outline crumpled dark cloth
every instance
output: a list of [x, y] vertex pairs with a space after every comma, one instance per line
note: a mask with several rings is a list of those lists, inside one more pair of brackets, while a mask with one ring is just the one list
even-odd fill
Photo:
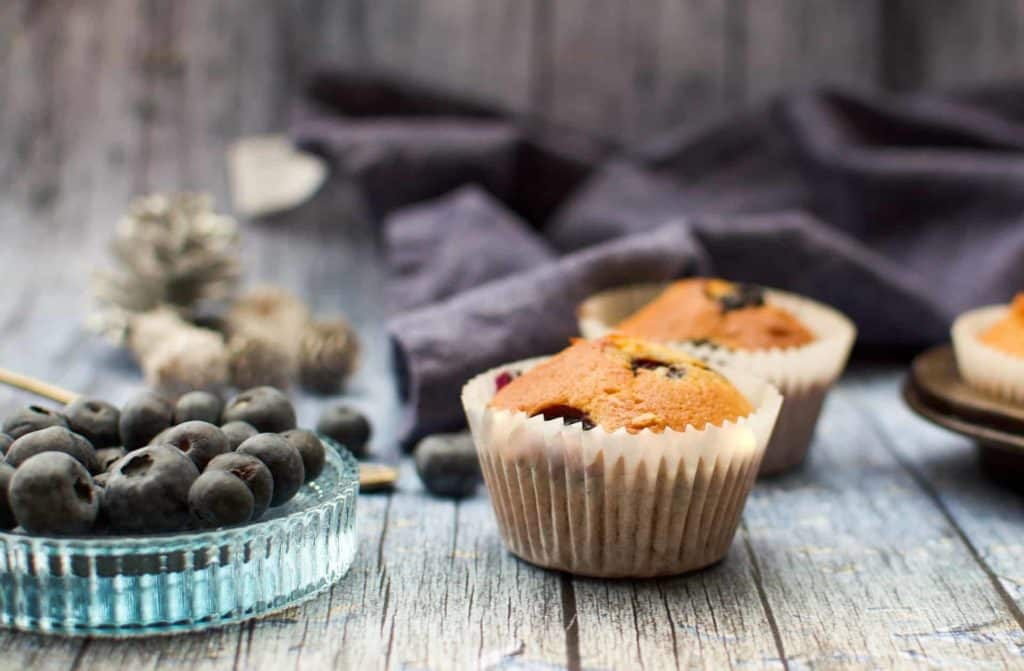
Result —
[[945, 339], [953, 316], [974, 306], [1005, 301], [1024, 284], [1024, 86], [1003, 86], [957, 94], [872, 98], [827, 90], [792, 95], [707, 128], [682, 128], [636, 149], [615, 151], [561, 128], [540, 135], [473, 103], [390, 83], [331, 74], [315, 78], [292, 126], [295, 139], [331, 159], [335, 176], [357, 185], [370, 216], [381, 224], [393, 317], [389, 325], [407, 409], [405, 441], [463, 425], [458, 393], [468, 377], [503, 362], [557, 351], [576, 333], [575, 306], [590, 293], [621, 284], [711, 274], [783, 288], [822, 300], [847, 313], [857, 323], [861, 344], [914, 348]]

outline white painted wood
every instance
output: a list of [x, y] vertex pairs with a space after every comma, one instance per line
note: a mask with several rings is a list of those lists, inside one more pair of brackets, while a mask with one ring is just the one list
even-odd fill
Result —
[[930, 425], [902, 405], [892, 403], [902, 378], [899, 373], [874, 371], [853, 377], [848, 386], [848, 396], [859, 411], [873, 419], [883, 443], [917, 481], [924, 493], [937, 504], [983, 565], [1004, 592], [1003, 596], [1016, 606], [1015, 618], [1021, 622], [1024, 609], [1024, 501], [1019, 494], [992, 481], [980, 467], [975, 448], [968, 439]]
[[[917, 664], [928, 666], [1013, 665], [1022, 663], [1024, 632], [991, 584], [984, 565], [979, 563], [955, 526], [881, 441], [871, 414], [859, 412], [842, 388], [829, 397], [809, 463], [802, 471], [767, 482], [755, 489], [745, 513], [745, 525], [763, 577], [765, 593], [776, 620], [787, 659], [792, 664], [815, 666], [835, 664], [872, 668]], [[892, 390], [877, 402], [895, 413], [900, 402]], [[957, 636], [963, 630], [976, 631], [978, 636]]]
[[[129, 0], [39, 3], [22, 0], [0, 4], [0, 259], [0, 362], [61, 385], [122, 401], [142, 382], [132, 361], [84, 332], [85, 278], [102, 255], [110, 228], [133, 194], [152, 188], [207, 187], [226, 207], [225, 147], [240, 135], [280, 130], [303, 73], [322, 60], [347, 65], [382, 64], [425, 81], [574, 124], [617, 139], [642, 137], [650, 130], [826, 76], [868, 85], [881, 65], [872, 49], [877, 3], [769, 1], [613, 3], [468, 2], [464, 0], [259, 3]], [[895, 367], [855, 371], [829, 401], [811, 462], [805, 470], [757, 486], [736, 543], [724, 564], [691, 577], [633, 583], [576, 580], [527, 566], [503, 550], [485, 495], [456, 504], [426, 497], [406, 462], [399, 492], [360, 498], [360, 552], [351, 574], [324, 596], [266, 620], [200, 635], [126, 642], [83, 641], [0, 632], [0, 668], [36, 669], [289, 668], [751, 668], [1017, 667], [1023, 663], [1024, 556], [1021, 499], [989, 482], [978, 470], [967, 442], [926, 425], [901, 408]], [[349, 394], [375, 421], [374, 451], [393, 460], [397, 406], [383, 324], [374, 230], [354, 216], [346, 192], [328, 185], [313, 201], [271, 224], [245, 223], [245, 260], [253, 280], [279, 281], [308, 299], [321, 315], [343, 309], [359, 326], [367, 351]], [[956, 1], [926, 24], [929, 48], [917, 66], [927, 81], [951, 81], [990, 71], [1019, 75], [1011, 34], [1021, 13], [989, 2], [976, 15]], [[310, 425], [323, 401], [299, 395], [300, 421]], [[31, 398], [0, 388], [0, 415]], [[979, 23], [981, 42], [943, 37]]]

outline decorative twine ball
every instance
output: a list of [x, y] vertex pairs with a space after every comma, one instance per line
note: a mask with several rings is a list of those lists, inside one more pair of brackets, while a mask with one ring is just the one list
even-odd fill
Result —
[[296, 371], [296, 362], [294, 354], [289, 347], [284, 347], [278, 338], [272, 337], [251, 330], [234, 334], [227, 343], [231, 382], [236, 388], [243, 389], [266, 385], [284, 389], [289, 387]]
[[232, 335], [244, 333], [264, 333], [269, 338], [276, 338], [285, 346], [297, 347], [303, 331], [310, 320], [309, 308], [293, 294], [281, 288], [272, 286], [261, 286], [252, 289], [241, 296], [233, 303], [227, 315], [227, 328]]
[[359, 350], [358, 337], [347, 321], [341, 318], [310, 322], [306, 327], [300, 342], [299, 353], [299, 378], [302, 386], [312, 391], [325, 394], [338, 393], [355, 367]]
[[140, 314], [132, 318], [128, 334], [129, 344], [140, 364], [148, 385], [165, 394], [173, 397], [192, 390], [203, 390], [216, 392], [224, 388], [228, 381], [228, 352], [222, 336], [215, 331], [194, 326], [182, 319], [174, 310], [163, 308]]

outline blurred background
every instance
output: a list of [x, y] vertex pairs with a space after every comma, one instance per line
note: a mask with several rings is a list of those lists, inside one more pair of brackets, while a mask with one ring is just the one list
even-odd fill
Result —
[[[0, 316], [6, 329], [0, 355], [8, 364], [75, 389], [89, 389], [117, 400], [142, 380], [130, 359], [102, 344], [84, 329], [89, 274], [109, 262], [109, 237], [133, 197], [150, 192], [192, 188], [210, 192], [222, 212], [231, 208], [225, 153], [234, 140], [254, 134], [285, 131], [312, 73], [327, 68], [365, 75], [380, 73], [439, 95], [449, 95], [512, 115], [527, 127], [557, 136], [579, 134], [611, 150], [647, 140], [664, 130], [719, 121], [778, 94], [827, 85], [871, 93], [931, 90], [1017, 78], [1024, 69], [1024, 3], [1012, 0], [298, 0], [284, 1], [208, 0], [11, 0], [0, 6], [0, 260], [9, 271], [3, 282]], [[301, 295], [314, 313], [343, 313], [357, 324], [366, 349], [349, 392], [383, 423], [380, 441], [389, 444], [387, 421], [397, 405], [380, 374], [390, 366], [380, 291], [388, 272], [365, 253], [380, 238], [379, 226], [351, 219], [346, 190], [330, 179], [315, 199], [286, 214], [242, 223], [245, 282], [271, 281]], [[311, 423], [316, 406], [300, 404], [303, 422]]]
[[[172, 147], [175, 134], [199, 135], [210, 141], [275, 128], [284, 119], [285, 107], [312, 68], [327, 65], [363, 71], [382, 71], [498, 106], [543, 124], [566, 124], [626, 144], [687, 120], [702, 120], [780, 92], [826, 83], [870, 90], [903, 91], [1015, 77], [1024, 69], [1024, 4], [1015, 0], [632, 0], [314, 0], [270, 1], [136, 0], [50, 2], [8, 1], [0, 11], [0, 49], [5, 91], [4, 137], [96, 117], [125, 134], [149, 133], [146, 145], [156, 152]], [[206, 179], [209, 166], [187, 165], [196, 179]], [[71, 114], [65, 119], [46, 114], [59, 106]]]

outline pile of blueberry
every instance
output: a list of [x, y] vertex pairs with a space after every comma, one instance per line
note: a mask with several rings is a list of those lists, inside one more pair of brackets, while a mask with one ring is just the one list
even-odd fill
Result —
[[0, 443], [4, 458], [0, 466], [0, 529], [20, 528], [31, 534], [59, 535], [156, 533], [234, 525], [259, 519], [267, 509], [290, 501], [304, 482], [312, 481], [324, 470], [325, 448], [314, 432], [297, 428], [294, 408], [285, 393], [269, 386], [242, 391], [225, 406], [219, 397], [205, 392], [189, 392], [173, 403], [152, 392], [141, 393], [120, 409], [105, 401], [78, 397], [60, 412], [37, 406], [23, 408], [4, 420]]

